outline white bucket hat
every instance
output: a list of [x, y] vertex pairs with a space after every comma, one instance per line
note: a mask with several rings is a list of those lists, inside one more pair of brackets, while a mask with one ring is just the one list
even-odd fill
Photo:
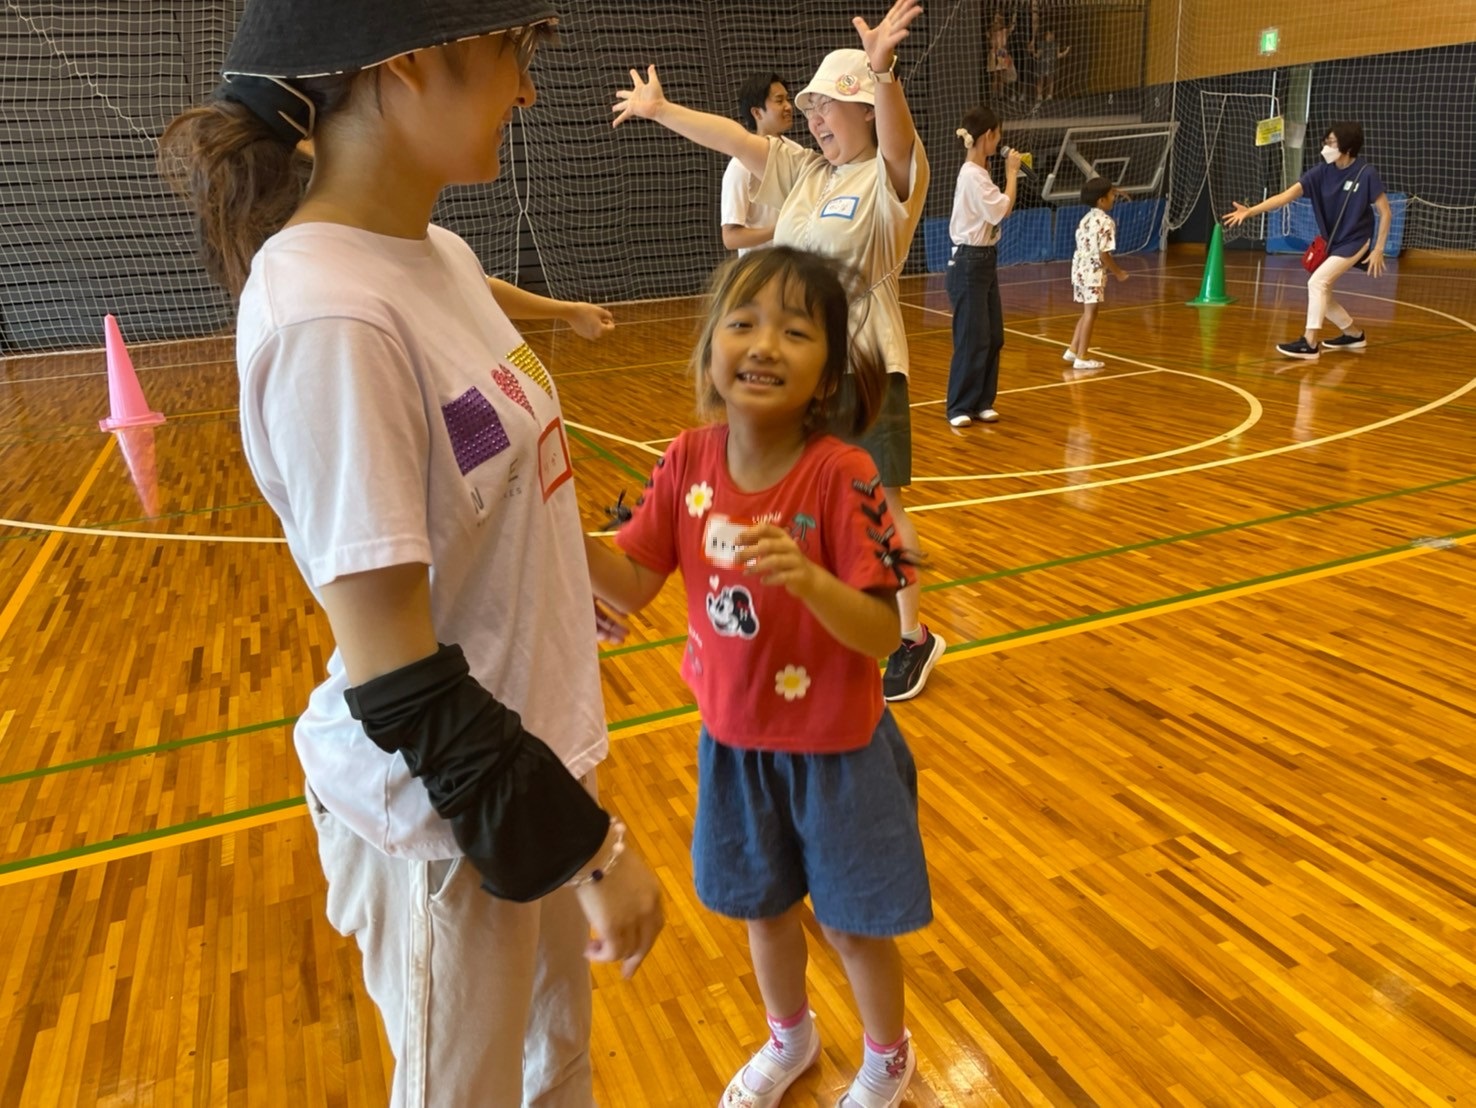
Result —
[[870, 71], [866, 53], [860, 49], [841, 49], [830, 52], [824, 59], [811, 80], [795, 99], [795, 104], [802, 112], [809, 110], [813, 98], [818, 95], [837, 100], [875, 105], [875, 83]]

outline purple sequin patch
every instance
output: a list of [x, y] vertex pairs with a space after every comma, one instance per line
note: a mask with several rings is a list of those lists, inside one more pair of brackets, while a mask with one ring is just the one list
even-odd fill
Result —
[[510, 440], [496, 411], [486, 397], [476, 389], [469, 389], [466, 393], [442, 406], [443, 416], [458, 465], [463, 476], [509, 447]]

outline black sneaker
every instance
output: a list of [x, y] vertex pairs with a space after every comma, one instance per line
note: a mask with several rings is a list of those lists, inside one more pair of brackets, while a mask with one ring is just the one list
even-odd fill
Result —
[[1333, 349], [1348, 350], [1355, 350], [1364, 349], [1367, 345], [1365, 333], [1360, 331], [1357, 335], [1343, 333], [1334, 338], [1325, 340], [1320, 344]]
[[1316, 360], [1319, 356], [1319, 346], [1309, 345], [1304, 337], [1300, 337], [1292, 342], [1278, 344], [1276, 348], [1283, 356], [1305, 360]]
[[905, 639], [889, 657], [883, 678], [884, 699], [889, 702], [904, 701], [917, 696], [922, 690], [933, 667], [944, 652], [946, 644], [939, 636], [925, 629], [925, 637], [915, 644]]

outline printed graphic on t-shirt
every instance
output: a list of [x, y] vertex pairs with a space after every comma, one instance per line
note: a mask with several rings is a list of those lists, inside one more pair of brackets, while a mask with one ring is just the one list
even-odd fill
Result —
[[552, 398], [554, 394], [551, 379], [538, 357], [525, 342], [508, 355], [508, 360], [512, 365], [532, 379]]
[[536, 417], [532, 406], [522, 386], [513, 370], [505, 365], [501, 365], [496, 369], [492, 371], [492, 378], [504, 394], [524, 408], [530, 415]]
[[744, 586], [730, 586], [707, 596], [706, 601], [707, 614], [714, 629], [721, 636], [752, 640], [758, 632], [759, 622], [752, 595]]
[[543, 498], [546, 502], [558, 487], [573, 477], [570, 455], [564, 435], [562, 421], [556, 418], [548, 425], [540, 436], [538, 446], [539, 474]]
[[488, 399], [477, 389], [473, 388], [442, 406], [442, 411], [457, 464], [463, 476], [508, 448], [510, 440], [498, 414]]
[[820, 214], [821, 218], [835, 218], [854, 219], [858, 208], [860, 198], [856, 196], [847, 196], [832, 199], [823, 206]]
[[732, 520], [727, 516], [714, 512], [708, 519], [704, 531], [703, 542], [704, 554], [708, 561], [717, 566], [732, 568], [738, 566], [738, 538], [751, 524]]

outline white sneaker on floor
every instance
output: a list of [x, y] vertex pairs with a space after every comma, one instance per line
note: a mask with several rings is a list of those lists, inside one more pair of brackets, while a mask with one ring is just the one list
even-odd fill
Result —
[[1077, 355], [1069, 347], [1062, 353], [1062, 359], [1064, 360], [1073, 362], [1077, 360]]
[[986, 423], [993, 423], [998, 421], [999, 415], [996, 410], [989, 408], [978, 413], [976, 417], [979, 421]]
[[1105, 363], [1098, 360], [1077, 358], [1074, 363], [1073, 368], [1078, 371], [1089, 370], [1098, 370], [1104, 368]]
[[[718, 1108], [777, 1108], [789, 1087], [818, 1061], [821, 1048], [820, 1035], [817, 1028], [812, 1031], [810, 1050], [802, 1061], [791, 1067], [783, 1067], [772, 1050], [772, 1042], [766, 1043], [732, 1079], [719, 1103]], [[773, 1084], [764, 1092], [755, 1092], [744, 1083], [744, 1075], [751, 1067]]]
[[972, 418], [968, 415], [957, 415], [949, 419], [949, 424], [956, 428], [968, 427], [972, 422]]

